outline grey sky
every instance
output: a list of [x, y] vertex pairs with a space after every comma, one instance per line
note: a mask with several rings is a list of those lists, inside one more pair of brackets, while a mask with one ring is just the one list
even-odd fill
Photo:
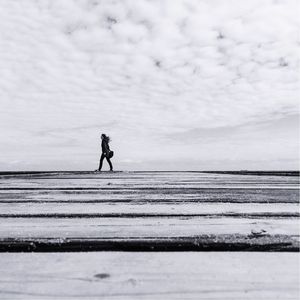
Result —
[[64, 0], [15, 1], [5, 0], [0, 2], [0, 125], [1, 145], [0, 170], [51, 170], [55, 169], [82, 170], [96, 169], [100, 148], [100, 133], [105, 132], [112, 137], [111, 147], [115, 152], [114, 162], [116, 169], [136, 170], [267, 169], [298, 169], [299, 155], [299, 5], [297, 0], [278, 1], [256, 0], [247, 1], [219, 0], [134, 0], [130, 1]]

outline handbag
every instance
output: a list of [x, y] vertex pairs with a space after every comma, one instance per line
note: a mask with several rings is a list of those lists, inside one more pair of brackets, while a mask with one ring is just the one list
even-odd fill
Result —
[[114, 154], [114, 151], [109, 151], [108, 156], [108, 158], [112, 158]]

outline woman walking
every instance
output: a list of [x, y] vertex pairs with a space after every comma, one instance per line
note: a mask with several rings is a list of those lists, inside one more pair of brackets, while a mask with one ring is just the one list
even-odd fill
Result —
[[105, 157], [110, 167], [110, 171], [113, 171], [113, 167], [110, 159], [111, 159], [113, 155], [113, 151], [111, 151], [109, 147], [110, 137], [104, 134], [102, 134], [101, 137], [102, 141], [101, 143], [102, 153], [100, 158], [99, 167], [96, 171], [101, 171], [103, 163]]

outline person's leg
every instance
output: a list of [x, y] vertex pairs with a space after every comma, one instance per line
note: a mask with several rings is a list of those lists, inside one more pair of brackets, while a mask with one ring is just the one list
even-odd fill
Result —
[[108, 163], [110, 167], [110, 171], [113, 171], [113, 167], [111, 161], [107, 156], [106, 158]]
[[103, 153], [100, 158], [99, 166], [98, 170], [101, 171], [103, 163], [103, 161], [105, 157], [105, 156]]

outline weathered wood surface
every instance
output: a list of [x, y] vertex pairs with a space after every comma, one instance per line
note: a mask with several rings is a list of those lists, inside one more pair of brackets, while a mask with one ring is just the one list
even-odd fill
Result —
[[[122, 173], [61, 172], [57, 173], [13, 174], [0, 174], [0, 250], [19, 253], [0, 253], [0, 299], [171, 299], [299, 299], [299, 254], [284, 251], [299, 251], [299, 193], [297, 176], [274, 176], [218, 174], [208, 174], [193, 172], [132, 172]], [[61, 252], [66, 251], [84, 251], [123, 250], [127, 252]], [[235, 251], [246, 250], [249, 252], [202, 252], [202, 251]], [[128, 252], [141, 250], [154, 252]], [[32, 254], [19, 251], [34, 251]], [[270, 253], [260, 251], [282, 251]], [[40, 251], [52, 253], [36, 253]], [[158, 251], [174, 251], [167, 253]]]
[[198, 172], [105, 172], [101, 173], [83, 172], [53, 172], [43, 173], [0, 174], [0, 251], [33, 251], [108, 250], [248, 250], [299, 251], [299, 176], [270, 176], [202, 173]]
[[128, 252], [86, 252], [84, 253], [0, 253], [0, 299], [38, 299], [117, 299], [121, 300], [146, 299], [166, 300], [171, 299], [221, 299], [251, 299], [255, 300], [278, 299], [299, 300], [299, 253], [233, 252], [219, 253], [213, 252], [175, 252], [171, 253], [153, 252], [132, 253]]

